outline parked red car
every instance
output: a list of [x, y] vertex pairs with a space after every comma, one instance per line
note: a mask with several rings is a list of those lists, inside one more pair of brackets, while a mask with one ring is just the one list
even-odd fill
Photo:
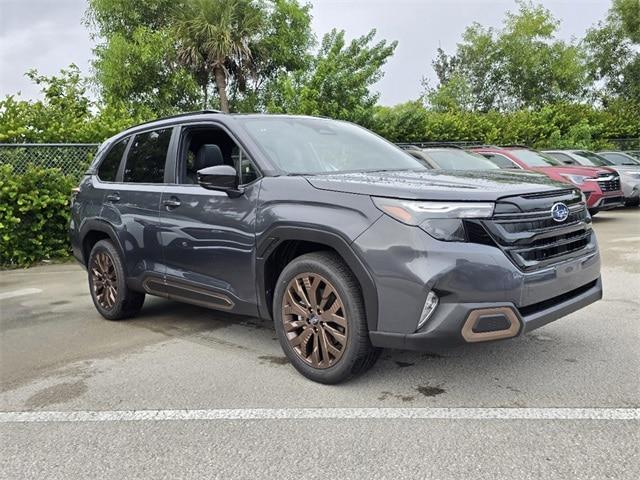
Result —
[[570, 183], [579, 187], [586, 197], [588, 209], [592, 215], [599, 211], [613, 209], [624, 205], [624, 199], [618, 172], [606, 167], [568, 166], [549, 156], [523, 146], [507, 146], [503, 147], [489, 146], [473, 147], [471, 150], [484, 156], [502, 168], [531, 170], [543, 173], [553, 179]]

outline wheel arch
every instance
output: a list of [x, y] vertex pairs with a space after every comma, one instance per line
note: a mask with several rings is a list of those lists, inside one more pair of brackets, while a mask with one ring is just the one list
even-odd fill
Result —
[[334, 251], [345, 263], [351, 271], [358, 282], [362, 293], [369, 331], [376, 330], [378, 318], [378, 302], [375, 284], [365, 265], [352, 249], [349, 242], [339, 234], [324, 230], [308, 227], [280, 226], [272, 229], [263, 235], [257, 245], [257, 268], [256, 273], [257, 281], [258, 306], [261, 317], [272, 319], [273, 291], [280, 273], [287, 264], [298, 256], [315, 251], [327, 250]]
[[96, 219], [89, 219], [84, 222], [80, 229], [80, 242], [82, 250], [82, 256], [83, 264], [87, 266], [91, 250], [96, 243], [101, 240], [106, 239], [110, 240], [123, 258], [124, 258], [124, 252], [117, 235], [114, 229], [111, 225], [104, 221]]

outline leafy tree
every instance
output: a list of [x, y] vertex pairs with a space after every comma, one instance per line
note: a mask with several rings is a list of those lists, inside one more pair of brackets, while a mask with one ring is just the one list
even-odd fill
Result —
[[433, 65], [440, 80], [439, 91], [429, 90], [425, 96], [439, 108], [449, 105], [456, 105], [462, 108], [485, 111], [492, 109], [509, 110], [539, 106], [553, 102], [578, 100], [583, 98], [586, 86], [586, 69], [582, 51], [578, 46], [556, 39], [559, 23], [545, 7], [523, 0], [519, 0], [517, 13], [507, 13], [501, 29], [487, 28], [475, 22], [466, 29], [454, 55], [448, 57], [441, 51]]
[[633, 43], [640, 44], [640, 2], [637, 0], [613, 0], [612, 11], [612, 15], [617, 18], [620, 22], [625, 34]]
[[203, 82], [208, 82], [208, 71], [214, 77], [221, 108], [224, 112], [229, 112], [229, 103], [227, 93], [227, 82], [229, 75], [229, 69], [250, 63], [252, 56], [251, 43], [257, 37], [262, 27], [264, 11], [262, 5], [250, 0], [188, 0], [177, 21], [175, 30], [178, 41], [179, 57], [184, 64], [188, 66], [200, 76]]
[[265, 95], [280, 76], [293, 72], [308, 70], [314, 57], [310, 50], [315, 46], [316, 40], [311, 27], [310, 4], [300, 5], [298, 0], [273, 0], [266, 3], [263, 30], [259, 38], [251, 46], [252, 55], [249, 76], [236, 70], [231, 72], [234, 79], [231, 89], [231, 103], [234, 110], [247, 112], [264, 110], [267, 99]]
[[436, 52], [436, 57], [431, 63], [434, 70], [440, 83], [443, 84], [449, 81], [451, 77], [457, 71], [459, 60], [457, 56], [448, 56], [439, 46]]
[[370, 87], [383, 76], [382, 67], [395, 50], [397, 42], [388, 43], [385, 39], [373, 44], [376, 31], [372, 29], [367, 35], [354, 39], [348, 43], [345, 39], [345, 32], [334, 29], [323, 37], [319, 51], [310, 63], [309, 68], [280, 76], [268, 93], [267, 111], [326, 116], [333, 118], [350, 120], [366, 125], [380, 94], [370, 92]]
[[41, 87], [42, 99], [34, 101], [22, 100], [17, 96], [10, 95], [0, 100], [0, 142], [10, 143], [31, 142], [37, 143], [52, 142], [99, 142], [125, 128], [142, 120], [142, 117], [131, 117], [122, 105], [114, 103], [102, 108], [88, 97], [87, 90], [87, 81], [81, 77], [78, 67], [72, 64], [67, 68], [61, 70], [60, 75], [47, 77], [40, 75], [34, 69], [26, 74], [29, 79]]
[[95, 79], [99, 92], [107, 103], [115, 102], [126, 105], [133, 114], [147, 116], [152, 114], [163, 115], [194, 109], [200, 100], [198, 84], [187, 69], [179, 65], [171, 29], [176, 12], [182, 9], [182, 1], [166, 0], [89, 0], [85, 23], [93, 30], [98, 44], [94, 51], [93, 65], [95, 72]]
[[640, 3], [636, 0], [615, 0], [606, 19], [600, 22], [588, 31], [583, 42], [588, 55], [589, 76], [592, 83], [592, 91], [595, 97], [606, 103], [610, 102], [612, 98], [626, 98], [640, 104]]
[[155, 31], [142, 26], [133, 30], [131, 37], [116, 32], [112, 35], [108, 43], [98, 46], [95, 51], [96, 57], [94, 64], [96, 71], [95, 79], [100, 87], [100, 91], [107, 103], [122, 102], [131, 106], [132, 112], [143, 114], [154, 113], [158, 115], [166, 115], [180, 111], [193, 110], [199, 102], [198, 84], [189, 71], [179, 65], [174, 46], [174, 41], [168, 30]]
[[440, 85], [439, 89], [429, 89], [426, 95], [426, 100], [433, 110], [440, 111], [456, 111], [461, 110], [463, 111], [472, 110], [476, 104], [477, 98], [466, 78], [460, 72], [455, 72], [449, 76], [448, 80]]
[[301, 5], [298, 0], [130, 0], [90, 0], [85, 22], [93, 29], [99, 43], [95, 51], [95, 79], [101, 94], [108, 102], [117, 101], [130, 106], [131, 111], [143, 114], [154, 111], [158, 115], [202, 107], [218, 106], [223, 100], [217, 97], [212, 103], [211, 96], [224, 84], [223, 94], [230, 110], [252, 111], [264, 109], [264, 93], [271, 82], [281, 74], [306, 68], [311, 57], [310, 50], [315, 40], [311, 27], [310, 5]]
[[85, 22], [87, 26], [95, 30], [94, 35], [108, 41], [112, 35], [119, 34], [131, 39], [138, 27], [145, 27], [153, 31], [163, 30], [171, 25], [176, 10], [182, 9], [183, 0], [88, 0], [88, 7], [85, 17]]

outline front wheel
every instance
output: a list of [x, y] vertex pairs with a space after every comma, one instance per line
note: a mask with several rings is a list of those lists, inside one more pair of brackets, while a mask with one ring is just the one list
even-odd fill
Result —
[[273, 310], [276, 332], [284, 353], [295, 368], [306, 377], [314, 381], [327, 384], [339, 383], [364, 372], [372, 366], [380, 355], [380, 349], [372, 347], [369, 337], [361, 291], [358, 283], [349, 269], [336, 254], [329, 252], [315, 252], [298, 257], [285, 267], [279, 278], [275, 289]]

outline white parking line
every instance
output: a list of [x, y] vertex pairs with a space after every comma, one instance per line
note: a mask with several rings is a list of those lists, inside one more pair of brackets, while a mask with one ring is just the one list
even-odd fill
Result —
[[619, 238], [611, 240], [611, 242], [617, 243], [618, 242], [639, 242], [640, 244], [640, 237], [626, 237], [624, 238]]
[[288, 420], [305, 419], [442, 419], [465, 420], [640, 420], [640, 408], [314, 408], [290, 409], [250, 408], [245, 409], [177, 410], [136, 410], [114, 411], [44, 411], [0, 412], [0, 423], [51, 423], [74, 422], [121, 422], [138, 421], [145, 422], [207, 420]]
[[0, 292], [0, 300], [3, 300], [21, 296], [36, 294], [42, 292], [42, 290], [37, 288], [27, 288], [5, 292]]

